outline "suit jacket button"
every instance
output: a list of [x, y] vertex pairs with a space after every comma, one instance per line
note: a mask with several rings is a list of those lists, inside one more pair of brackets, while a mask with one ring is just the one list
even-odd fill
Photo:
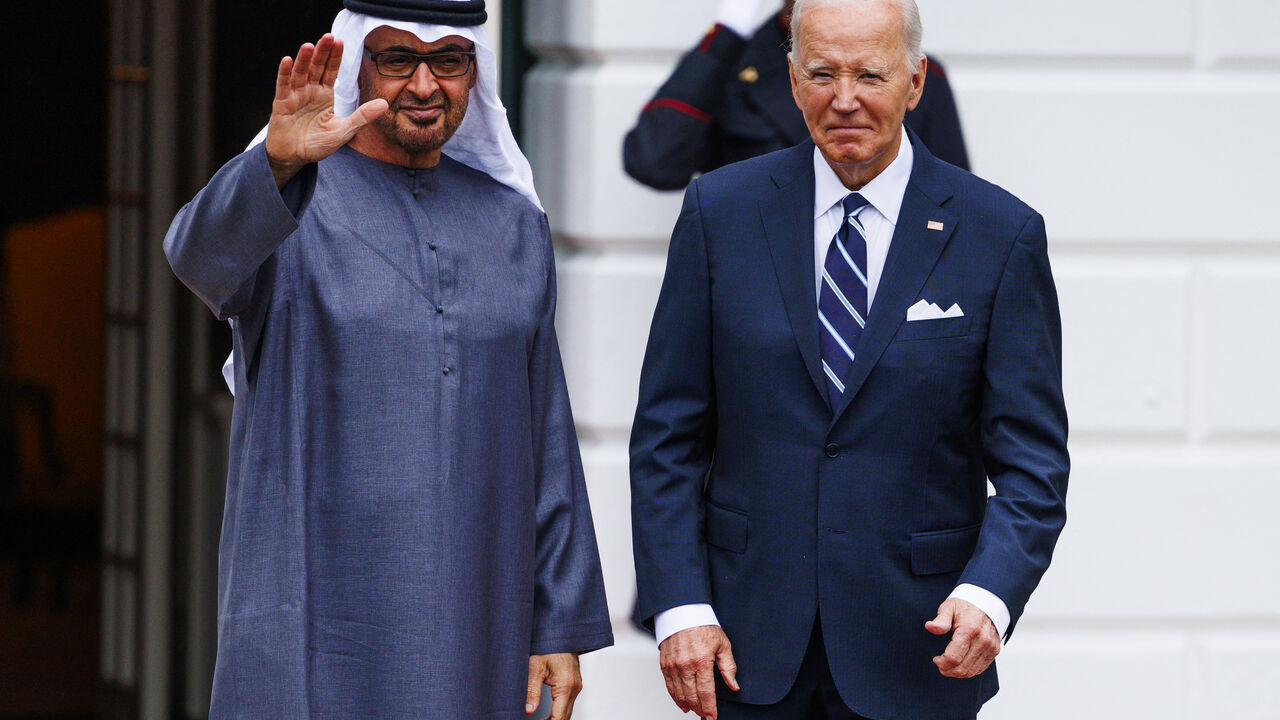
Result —
[[827, 457], [833, 459], [838, 457], [840, 453], [840, 447], [834, 443], [825, 445], [825, 453]]

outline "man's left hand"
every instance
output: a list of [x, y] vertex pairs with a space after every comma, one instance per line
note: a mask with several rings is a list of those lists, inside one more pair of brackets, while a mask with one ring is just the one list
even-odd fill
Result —
[[994, 624], [985, 612], [969, 602], [956, 598], [949, 598], [939, 606], [937, 617], [925, 623], [926, 630], [936, 635], [952, 632], [952, 638], [942, 655], [932, 659], [942, 675], [955, 678], [969, 678], [984, 672], [1001, 650], [1001, 639]]
[[552, 709], [548, 720], [569, 720], [575, 700], [583, 686], [577, 652], [530, 656], [525, 715], [532, 714], [540, 704], [542, 684], [551, 687]]

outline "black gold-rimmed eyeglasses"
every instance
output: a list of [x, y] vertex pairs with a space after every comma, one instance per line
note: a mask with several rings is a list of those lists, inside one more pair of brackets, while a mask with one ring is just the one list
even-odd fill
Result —
[[373, 61], [379, 74], [387, 77], [404, 78], [412, 76], [420, 63], [425, 63], [435, 78], [450, 78], [466, 75], [476, 54], [474, 51], [459, 51], [447, 50], [424, 54], [394, 50], [374, 52], [364, 47], [364, 54]]

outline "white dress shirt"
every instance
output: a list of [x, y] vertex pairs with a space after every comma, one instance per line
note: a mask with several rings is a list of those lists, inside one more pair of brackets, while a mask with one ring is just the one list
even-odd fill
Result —
[[[913, 165], [914, 152], [904, 129], [902, 133], [898, 154], [888, 167], [858, 191], [870, 204], [858, 216], [866, 232], [868, 295], [867, 307], [870, 312], [889, 250]], [[850, 193], [816, 146], [813, 153], [815, 182], [814, 205], [814, 245], [815, 306], [821, 290], [823, 269], [829, 247], [843, 220], [842, 200]], [[711, 605], [703, 603], [678, 606], [655, 615], [655, 637], [659, 644], [669, 636], [692, 627], [720, 624]], [[960, 584], [949, 596], [971, 602], [990, 617], [1000, 636], [1004, 636], [1010, 621], [1010, 614], [1004, 602], [987, 590], [972, 584]]]

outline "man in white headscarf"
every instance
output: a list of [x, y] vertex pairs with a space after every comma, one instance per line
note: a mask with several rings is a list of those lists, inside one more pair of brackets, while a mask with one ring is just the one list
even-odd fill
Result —
[[518, 718], [534, 711], [543, 683], [552, 687], [552, 718], [568, 718], [581, 683], [576, 654], [612, 644], [596, 545], [554, 327], [555, 274], [548, 226], [496, 92], [495, 58], [482, 29], [483, 0], [347, 0], [331, 34], [281, 61], [271, 119], [261, 141], [227, 164], [174, 220], [164, 246], [176, 274], [233, 328], [235, 406], [219, 572], [218, 653], [211, 718]]

